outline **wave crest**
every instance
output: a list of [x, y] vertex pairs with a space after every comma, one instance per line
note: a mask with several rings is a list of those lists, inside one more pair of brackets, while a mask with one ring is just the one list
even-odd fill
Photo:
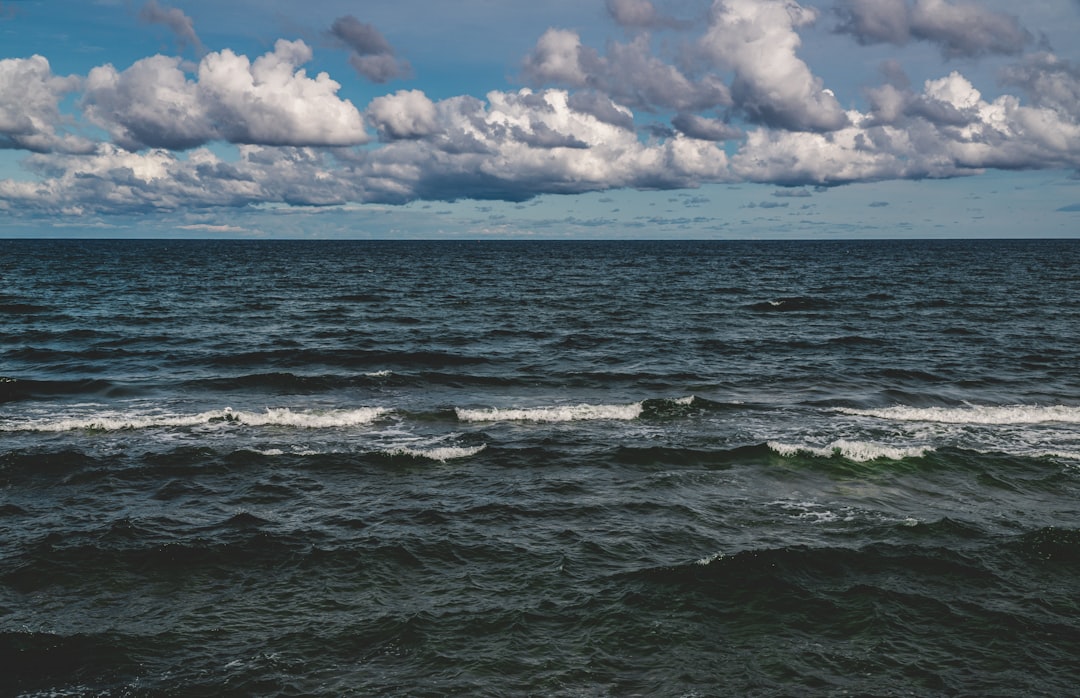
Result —
[[0, 431], [18, 431], [59, 432], [81, 430], [90, 431], [113, 431], [176, 427], [192, 427], [220, 423], [232, 423], [253, 426], [285, 426], [305, 428], [326, 428], [356, 426], [369, 424], [388, 412], [386, 408], [376, 406], [343, 410], [309, 411], [294, 411], [288, 408], [269, 408], [263, 413], [233, 410], [229, 408], [192, 414], [141, 414], [110, 413], [81, 417], [72, 417], [57, 419], [46, 419], [0, 424]]
[[898, 406], [880, 409], [865, 409], [837, 408], [837, 412], [857, 416], [863, 416], [896, 421], [912, 421], [957, 424], [980, 424], [995, 425], [1047, 423], [1051, 422], [1080, 423], [1080, 407], [1058, 405], [1052, 406], [1012, 405], [1010, 406], [970, 406], [950, 408], [942, 407], [921, 407]]
[[793, 444], [770, 441], [767, 445], [771, 450], [784, 457], [789, 457], [801, 454], [824, 458], [840, 457], [857, 462], [867, 462], [880, 459], [897, 460], [922, 457], [935, 450], [931, 447], [892, 447], [871, 442], [838, 440], [822, 447], [803, 444]]
[[403, 447], [385, 451], [385, 455], [393, 457], [406, 457], [431, 460], [442, 462], [469, 457], [477, 454], [486, 449], [486, 443], [470, 447], [458, 447], [448, 446], [425, 449], [418, 449]]
[[622, 405], [600, 405], [586, 404], [525, 408], [454, 409], [459, 421], [474, 422], [513, 421], [548, 422], [565, 422], [591, 420], [633, 420], [640, 416], [644, 408], [643, 402]]

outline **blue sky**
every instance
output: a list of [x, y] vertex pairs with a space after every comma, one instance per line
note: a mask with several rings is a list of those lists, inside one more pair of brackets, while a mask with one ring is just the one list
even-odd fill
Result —
[[498, 0], [292, 1], [0, 0], [0, 238], [9, 236], [714, 238], [989, 237], [1080, 237], [1080, 0], [817, 0], [551, 0], [541, 3]]

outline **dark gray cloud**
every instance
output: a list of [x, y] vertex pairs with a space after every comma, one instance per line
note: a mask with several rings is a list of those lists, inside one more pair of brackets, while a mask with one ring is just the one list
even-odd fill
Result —
[[837, 31], [852, 34], [860, 43], [869, 44], [878, 43], [907, 44], [911, 39], [928, 41], [939, 45], [945, 57], [975, 57], [988, 54], [1018, 55], [1034, 40], [1034, 36], [1022, 26], [1015, 16], [993, 11], [978, 4], [940, 0], [916, 0], [911, 4], [906, 0], [839, 0], [835, 10], [841, 20]]
[[542, 122], [531, 121], [527, 127], [512, 126], [512, 137], [517, 141], [531, 148], [563, 148], [586, 149], [590, 146], [584, 141], [571, 134], [559, 132]]
[[576, 111], [591, 115], [603, 122], [614, 125], [627, 130], [632, 130], [635, 126], [632, 112], [628, 109], [615, 104], [609, 97], [595, 91], [585, 90], [572, 93], [569, 98], [569, 106]]
[[687, 29], [693, 26], [692, 22], [681, 20], [659, 13], [650, 0], [606, 0], [606, 8], [610, 16], [622, 27], [636, 29]]
[[409, 62], [396, 58], [394, 49], [381, 33], [373, 25], [362, 22], [352, 15], [345, 15], [334, 20], [328, 33], [334, 40], [350, 49], [349, 63], [361, 75], [376, 83], [384, 83], [392, 79], [409, 77], [413, 74]]
[[157, 0], [149, 0], [141, 8], [138, 16], [140, 21], [150, 24], [159, 24], [168, 28], [176, 37], [181, 50], [190, 46], [200, 53], [204, 51], [202, 43], [195, 31], [192, 19], [179, 9], [158, 4]]
[[1061, 112], [1080, 116], [1080, 65], [1060, 58], [1051, 53], [1045, 52], [1027, 56], [1019, 63], [1003, 70], [1001, 75], [1003, 83], [1020, 87], [1034, 104]]
[[901, 45], [907, 43], [911, 37], [911, 24], [910, 9], [906, 0], [840, 0], [834, 10], [841, 20], [837, 31], [851, 34], [861, 43], [876, 43], [883, 42]]
[[697, 111], [731, 104], [729, 89], [718, 76], [708, 73], [696, 78], [688, 76], [673, 65], [664, 62], [653, 54], [648, 35], [638, 36], [628, 43], [611, 42], [607, 48], [607, 55], [601, 55], [595, 49], [583, 45], [577, 32], [559, 29], [549, 29], [540, 38], [523, 65], [523, 75], [528, 82], [537, 86], [554, 85], [595, 90], [626, 106], [651, 110]]
[[680, 113], [673, 117], [672, 124], [677, 130], [692, 138], [715, 141], [726, 141], [741, 138], [743, 134], [741, 130], [719, 119], [703, 117], [695, 114]]

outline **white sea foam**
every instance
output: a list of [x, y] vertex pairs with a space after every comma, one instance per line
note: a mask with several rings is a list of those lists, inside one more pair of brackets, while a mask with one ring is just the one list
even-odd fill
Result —
[[39, 419], [6, 423], [0, 426], [0, 431], [20, 431], [59, 432], [75, 430], [114, 431], [161, 427], [178, 427], [195, 426], [208, 423], [214, 419], [225, 419], [223, 410], [186, 415], [141, 415], [112, 412], [95, 415], [71, 417], [55, 419]]
[[839, 521], [853, 521], [855, 518], [850, 509], [845, 509], [844, 516], [816, 502], [808, 501], [798, 501], [782, 500], [770, 503], [779, 506], [789, 512], [793, 518], [814, 523], [831, 523]]
[[643, 402], [622, 405], [597, 405], [585, 404], [529, 408], [491, 409], [469, 409], [457, 408], [456, 413], [459, 420], [473, 422], [509, 421], [562, 422], [589, 420], [632, 420], [640, 416], [643, 410]]
[[900, 460], [906, 458], [921, 457], [935, 450], [930, 447], [916, 447], [898, 448], [870, 442], [842, 440], [837, 440], [825, 446], [818, 446], [803, 444], [794, 444], [771, 441], [766, 444], [770, 449], [782, 456], [788, 457], [800, 454], [806, 454], [818, 457], [832, 457], [837, 455], [853, 461], [866, 462], [881, 459]]
[[716, 552], [709, 555], [699, 559], [695, 561], [697, 565], [706, 566], [717, 560], [725, 558], [725, 554], [721, 552]]
[[190, 427], [220, 423], [232, 423], [253, 426], [286, 426], [306, 428], [320, 428], [358, 426], [371, 423], [390, 410], [384, 408], [368, 407], [348, 410], [294, 411], [288, 408], [272, 408], [260, 413], [227, 409], [189, 414], [158, 414], [114, 412], [54, 419], [40, 419], [0, 424], [0, 431], [20, 431], [59, 432], [77, 430], [108, 431], [134, 430], [150, 428]]
[[427, 449], [419, 449], [403, 447], [385, 451], [388, 456], [405, 456], [433, 460], [441, 462], [468, 457], [478, 454], [486, 448], [486, 444], [472, 447], [452, 447], [446, 446]]
[[871, 417], [888, 420], [958, 424], [976, 424], [997, 425], [1051, 423], [1080, 423], [1080, 407], [1058, 405], [1050, 406], [1015, 405], [1007, 406], [981, 406], [972, 405], [955, 408], [933, 407], [921, 408], [902, 406], [879, 409], [861, 409], [837, 408], [839, 412], [850, 415]]
[[307, 428], [345, 427], [369, 424], [388, 412], [386, 408], [366, 407], [346, 410], [306, 411], [294, 411], [288, 408], [271, 408], [262, 413], [228, 411], [236, 421], [253, 426], [289, 426]]

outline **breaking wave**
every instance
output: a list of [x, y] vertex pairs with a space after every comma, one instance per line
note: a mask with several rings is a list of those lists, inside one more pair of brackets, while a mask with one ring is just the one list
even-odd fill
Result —
[[1080, 407], [1059, 405], [1053, 406], [1014, 405], [1008, 406], [972, 406], [961, 407], [920, 407], [898, 406], [880, 409], [867, 409], [837, 408], [837, 412], [857, 416], [865, 416], [889, 420], [927, 422], [958, 424], [986, 424], [993, 425], [1030, 424], [1060, 422], [1065, 423], [1080, 423]]
[[642, 414], [644, 407], [642, 402], [622, 405], [602, 405], [584, 404], [527, 408], [509, 408], [471, 409], [457, 408], [455, 411], [459, 420], [469, 422], [515, 421], [544, 422], [565, 422], [589, 420], [634, 420]]
[[391, 410], [379, 407], [365, 407], [356, 409], [314, 410], [295, 411], [288, 408], [269, 408], [262, 412], [241, 411], [228, 408], [191, 414], [134, 414], [119, 412], [111, 412], [88, 416], [69, 417], [57, 419], [41, 419], [0, 423], [0, 431], [64, 432], [77, 430], [98, 431], [115, 431], [153, 428], [190, 427], [217, 424], [238, 424], [250, 426], [283, 426], [314, 429], [368, 425]]
[[455, 408], [455, 413], [459, 421], [472, 422], [521, 421], [528, 422], [566, 422], [600, 420], [627, 421], [643, 417], [659, 417], [680, 416], [681, 412], [689, 408], [714, 406], [720, 404], [692, 396], [687, 397], [650, 399], [628, 404], [582, 404], [517, 408]]
[[431, 460], [442, 462], [470, 457], [486, 450], [486, 443], [471, 447], [460, 447], [448, 446], [424, 449], [409, 448], [405, 447], [392, 449], [382, 453], [392, 457], [406, 457]]
[[802, 444], [794, 444], [771, 441], [767, 444], [771, 450], [784, 457], [789, 457], [802, 454], [825, 458], [842, 457], [852, 461], [865, 462], [882, 459], [899, 460], [922, 457], [935, 450], [930, 447], [918, 447], [898, 448], [870, 442], [842, 440], [837, 440], [825, 446], [817, 446]]

